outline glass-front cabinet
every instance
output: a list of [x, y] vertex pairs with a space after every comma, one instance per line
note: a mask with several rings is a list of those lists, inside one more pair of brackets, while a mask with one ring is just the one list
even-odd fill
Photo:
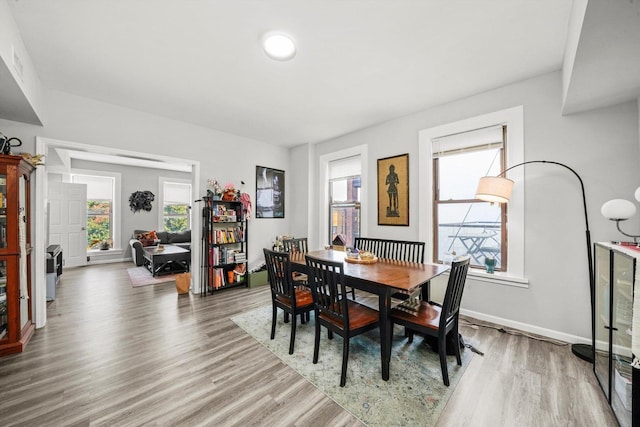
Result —
[[639, 411], [633, 409], [633, 394], [639, 394], [633, 390], [635, 370], [631, 365], [633, 360], [632, 345], [632, 329], [634, 290], [637, 272], [637, 257], [640, 257], [640, 248], [619, 246], [606, 243], [597, 243], [595, 247], [595, 273], [596, 277], [595, 298], [595, 359], [594, 370], [597, 378], [621, 426], [639, 425]]
[[597, 243], [595, 246], [595, 281], [596, 303], [595, 320], [596, 324], [595, 329], [595, 361], [594, 370], [608, 401], [610, 397], [610, 388], [609, 384], [610, 372], [610, 328], [611, 278], [611, 268], [610, 270], [612, 252], [609, 248]]
[[0, 155], [0, 356], [21, 352], [34, 332], [35, 327], [32, 316], [31, 257], [30, 216], [30, 176], [35, 167], [18, 156]]

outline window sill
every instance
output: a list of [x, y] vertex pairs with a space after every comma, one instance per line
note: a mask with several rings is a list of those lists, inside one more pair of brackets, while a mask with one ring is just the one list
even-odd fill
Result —
[[106, 256], [117, 255], [121, 255], [124, 251], [120, 248], [110, 248], [112, 249], [105, 250], [95, 249], [89, 250], [88, 249], [87, 254], [98, 257], [102, 255]]
[[496, 272], [492, 274], [487, 273], [481, 270], [470, 269], [468, 273], [468, 277], [478, 281], [482, 281], [502, 285], [513, 286], [523, 288], [529, 288], [529, 282], [527, 278], [510, 275], [508, 273], [500, 272]]

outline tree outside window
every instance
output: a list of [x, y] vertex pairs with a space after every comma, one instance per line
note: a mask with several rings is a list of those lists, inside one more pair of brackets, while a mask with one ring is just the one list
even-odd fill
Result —
[[190, 210], [191, 190], [191, 184], [184, 182], [177, 182], [168, 178], [160, 178], [160, 183], [162, 190], [162, 215], [161, 222], [165, 231], [172, 232], [178, 232], [187, 230], [191, 228], [190, 220], [191, 208]]
[[114, 195], [116, 192], [116, 178], [109, 176], [103, 176], [75, 173], [71, 175], [71, 182], [81, 184], [86, 184], [87, 188], [87, 249], [108, 249], [113, 247], [115, 226], [114, 221]]

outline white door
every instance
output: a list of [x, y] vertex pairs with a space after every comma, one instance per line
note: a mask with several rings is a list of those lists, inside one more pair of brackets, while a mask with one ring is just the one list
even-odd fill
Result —
[[63, 252], [63, 266], [68, 267], [76, 267], [86, 265], [87, 261], [87, 210], [87, 189], [86, 184], [76, 184], [57, 182], [50, 182], [48, 186], [49, 212], [49, 244], [60, 244]]

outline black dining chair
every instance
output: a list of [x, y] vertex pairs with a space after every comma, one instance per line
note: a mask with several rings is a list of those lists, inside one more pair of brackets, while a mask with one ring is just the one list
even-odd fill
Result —
[[268, 274], [268, 278], [271, 290], [273, 311], [272, 316], [271, 339], [275, 339], [275, 331], [278, 307], [283, 310], [285, 322], [288, 320], [288, 316], [291, 315], [291, 332], [290, 339], [289, 354], [293, 354], [295, 339], [297, 319], [297, 315], [300, 315], [302, 324], [309, 318], [309, 313], [314, 309], [312, 294], [308, 288], [295, 286], [292, 279], [292, 272], [290, 260], [290, 256], [288, 253], [278, 252], [263, 248]]
[[[304, 238], [298, 238], [284, 239], [282, 240], [284, 253], [286, 252], [292, 255], [305, 255], [308, 251], [308, 240], [305, 236]], [[304, 285], [307, 286], [308, 281], [308, 277], [306, 274], [298, 272], [293, 272], [293, 279], [296, 284]]]
[[[458, 322], [460, 305], [470, 261], [470, 256], [464, 258], [453, 262], [450, 271], [444, 300], [441, 306], [433, 302], [421, 301], [415, 303], [411, 301], [404, 302], [390, 311], [390, 318], [392, 325], [392, 331], [395, 324], [405, 326], [405, 333], [409, 338], [409, 343], [413, 342], [414, 331], [429, 336], [437, 337], [437, 344], [444, 384], [449, 387], [449, 379], [446, 359], [447, 347], [447, 335], [452, 333], [458, 343]], [[454, 350], [458, 366], [462, 364], [459, 345], [454, 345]]]
[[349, 339], [379, 326], [380, 321], [378, 312], [355, 301], [348, 299], [348, 291], [346, 286], [342, 262], [334, 262], [321, 260], [307, 255], [306, 260], [309, 276], [309, 282], [313, 296], [315, 315], [315, 338], [313, 364], [318, 363], [321, 331], [321, 325], [328, 329], [329, 339], [333, 339], [334, 332], [343, 337], [343, 350], [340, 386], [344, 387], [346, 380], [346, 375], [349, 351]]

